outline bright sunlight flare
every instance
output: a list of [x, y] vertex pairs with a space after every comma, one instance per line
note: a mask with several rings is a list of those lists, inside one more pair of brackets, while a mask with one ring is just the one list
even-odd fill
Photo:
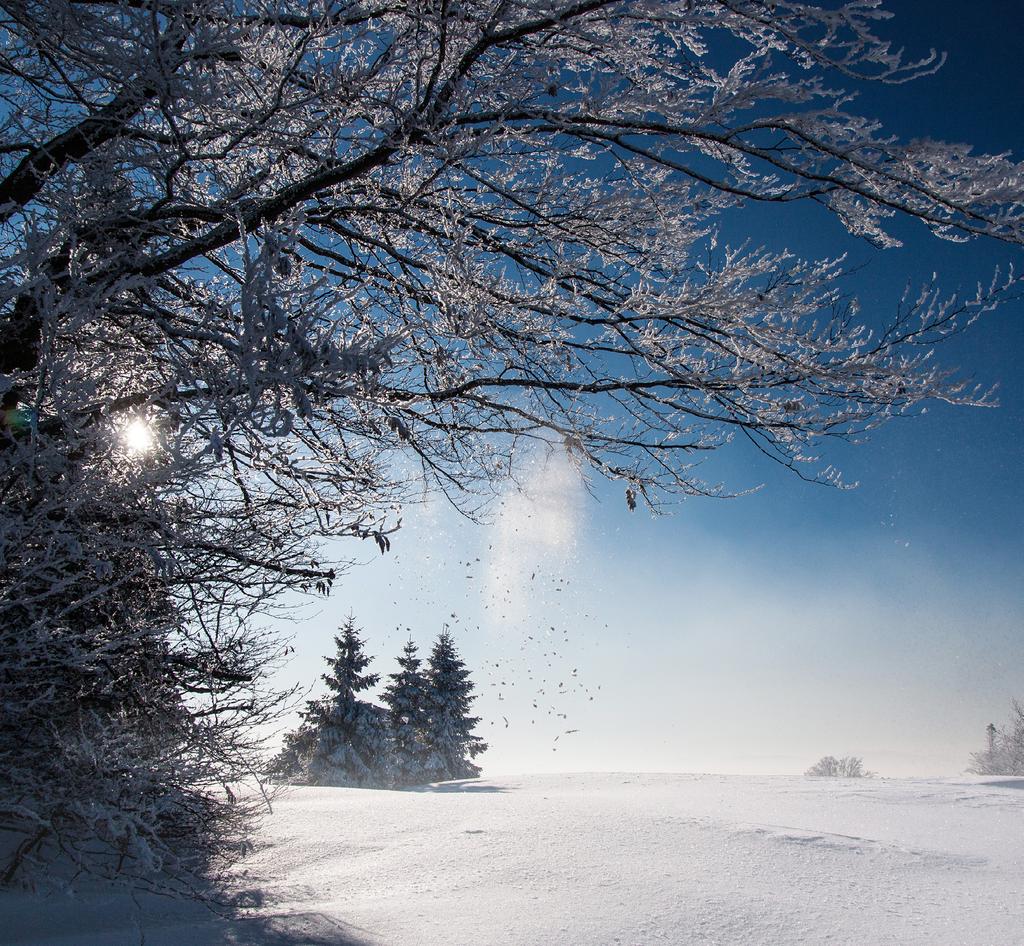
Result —
[[151, 450], [154, 444], [154, 434], [151, 426], [143, 418], [134, 418], [123, 425], [120, 432], [120, 438], [127, 451], [132, 454], [143, 454]]

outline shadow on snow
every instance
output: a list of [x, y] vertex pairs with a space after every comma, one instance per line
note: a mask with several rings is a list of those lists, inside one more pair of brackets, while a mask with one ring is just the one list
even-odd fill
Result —
[[[204, 936], [206, 930], [198, 929], [186, 940], [191, 946], [289, 946], [369, 946], [377, 941], [366, 931], [341, 922], [322, 913], [314, 912], [303, 912], [279, 916], [257, 917], [241, 917], [210, 925], [208, 938]], [[151, 940], [151, 935], [147, 935], [147, 945]]]
[[437, 783], [406, 789], [407, 791], [437, 793], [504, 793], [512, 790], [503, 786], [481, 783], [474, 780], [463, 780]]
[[317, 911], [300, 911], [284, 913], [258, 913], [253, 910], [264, 902], [260, 891], [244, 891], [235, 898], [236, 907], [218, 908], [199, 901], [137, 893], [112, 892], [104, 895], [95, 890], [92, 896], [81, 898], [57, 894], [43, 897], [13, 892], [0, 894], [0, 928], [4, 929], [5, 942], [17, 946], [40, 944], [47, 946], [258, 946], [372, 946], [380, 941], [369, 932]]

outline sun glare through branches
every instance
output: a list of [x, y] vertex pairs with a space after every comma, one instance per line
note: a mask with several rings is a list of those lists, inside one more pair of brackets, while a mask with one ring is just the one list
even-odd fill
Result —
[[119, 439], [124, 449], [131, 455], [144, 455], [151, 451], [155, 443], [154, 433], [152, 427], [144, 418], [135, 417], [121, 425], [119, 432]]

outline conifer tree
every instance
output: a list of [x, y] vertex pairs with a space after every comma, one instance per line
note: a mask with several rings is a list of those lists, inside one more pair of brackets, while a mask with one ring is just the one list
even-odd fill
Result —
[[434, 764], [438, 764], [444, 773], [442, 778], [455, 779], [476, 777], [481, 769], [470, 760], [487, 749], [486, 743], [472, 732], [481, 719], [469, 715], [471, 703], [477, 698], [472, 693], [474, 688], [464, 663], [457, 652], [451, 634], [445, 629], [434, 643], [428, 664], [427, 679], [429, 690], [430, 717], [426, 732], [426, 743]]
[[354, 701], [358, 693], [370, 689], [379, 682], [380, 674], [364, 673], [373, 659], [364, 652], [364, 641], [360, 634], [361, 629], [355, 626], [354, 617], [350, 614], [335, 636], [336, 654], [333, 658], [328, 657], [329, 672], [322, 674], [322, 679], [335, 695], [334, 702], [341, 703]]
[[425, 734], [428, 724], [428, 686], [415, 643], [409, 639], [398, 658], [399, 672], [389, 675], [390, 682], [382, 695], [382, 700], [388, 709], [392, 744], [392, 778], [395, 785], [415, 785], [446, 777], [429, 764], [430, 755], [425, 740]]
[[326, 697], [308, 702], [300, 728], [286, 737], [284, 748], [268, 767], [268, 773], [290, 782], [323, 785], [374, 787], [383, 786], [389, 781], [391, 748], [386, 713], [383, 709], [361, 699], [357, 695], [377, 685], [380, 675], [365, 672], [372, 658], [365, 654], [364, 643], [353, 619], [350, 615], [335, 637], [336, 655], [327, 659], [329, 671], [321, 676], [331, 692]]

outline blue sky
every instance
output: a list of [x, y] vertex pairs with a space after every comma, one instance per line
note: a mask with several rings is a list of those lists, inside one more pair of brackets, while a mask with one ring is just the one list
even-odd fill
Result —
[[[798, 773], [822, 754], [857, 754], [882, 775], [957, 774], [983, 739], [985, 723], [1005, 719], [1011, 696], [1024, 697], [1024, 509], [1019, 473], [1024, 469], [1024, 302], [1006, 306], [942, 349], [940, 358], [982, 383], [998, 385], [998, 409], [971, 410], [935, 405], [924, 416], [891, 424], [856, 449], [839, 444], [828, 455], [859, 488], [843, 492], [810, 485], [739, 446], [714, 458], [711, 473], [737, 488], [763, 486], [751, 496], [727, 501], [688, 501], [664, 518], [626, 510], [620, 485], [595, 483], [590, 496], [562, 460], [536, 461], [532, 500], [510, 493], [487, 525], [473, 526], [438, 502], [408, 509], [392, 553], [382, 558], [361, 547], [341, 549], [366, 559], [294, 625], [296, 654], [279, 681], [313, 683], [335, 627], [350, 609], [364, 629], [379, 672], [389, 672], [407, 634], [426, 646], [445, 623], [451, 626], [479, 684], [482, 733], [493, 745], [482, 761], [490, 774], [554, 770], [645, 770]], [[913, 52], [944, 48], [950, 58], [940, 74], [905, 86], [865, 92], [863, 107], [900, 135], [971, 141], [980, 151], [1011, 150], [1024, 160], [1024, 86], [1013, 4], [984, 0], [972, 4], [890, 0], [897, 19], [885, 29]], [[745, 213], [732, 240], [748, 234], [809, 255], [849, 251], [852, 263], [866, 265], [851, 284], [872, 320], [890, 313], [908, 279], [915, 286], [936, 272], [950, 291], [988, 279], [995, 265], [1024, 264], [1022, 252], [989, 241], [957, 246], [931, 238], [921, 226], [905, 226], [906, 247], [879, 253], [842, 235], [839, 224], [814, 208], [794, 210], [788, 220], [756, 209]]]

